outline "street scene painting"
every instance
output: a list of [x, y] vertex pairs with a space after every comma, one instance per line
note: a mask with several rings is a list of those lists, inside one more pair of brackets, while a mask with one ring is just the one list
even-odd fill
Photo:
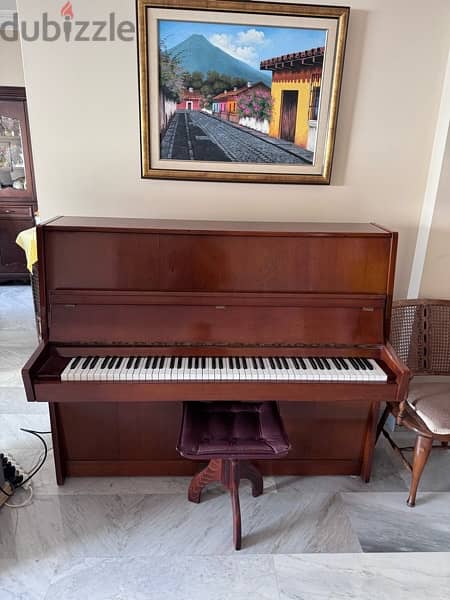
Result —
[[159, 20], [159, 67], [161, 159], [192, 160], [245, 163], [312, 164], [314, 160], [326, 31], [315, 29], [300, 29], [244, 25]]
[[[328, 18], [303, 17], [301, 5], [292, 7], [295, 18], [250, 14], [247, 2], [241, 14], [213, 11], [214, 1], [196, 0], [187, 3], [189, 10], [183, 10], [178, 0], [175, 9], [164, 10], [161, 0], [141, 1], [140, 18], [146, 18], [148, 40], [140, 44], [141, 95], [143, 159], [149, 161], [150, 177], [159, 169], [166, 176], [194, 178], [258, 181], [302, 181], [298, 176], [310, 175], [308, 182], [314, 182], [314, 176], [324, 179], [325, 170], [330, 168], [337, 108], [336, 95], [333, 91], [333, 74], [343, 66], [336, 58], [339, 39], [343, 46], [346, 27], [340, 20], [347, 12], [335, 7], [324, 7], [337, 12]], [[152, 14], [148, 7], [156, 3], [161, 8]], [[142, 86], [148, 87], [148, 96], [143, 95]], [[258, 174], [275, 175], [263, 180]], [[240, 3], [232, 0], [233, 9]], [[196, 6], [203, 10], [192, 10]]]

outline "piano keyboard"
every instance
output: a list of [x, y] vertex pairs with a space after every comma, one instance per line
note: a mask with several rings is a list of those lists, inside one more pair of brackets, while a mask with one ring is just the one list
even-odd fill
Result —
[[211, 357], [121, 356], [97, 357], [73, 357], [60, 376], [62, 381], [219, 381], [284, 381], [381, 382], [387, 381], [387, 375], [375, 360], [366, 358], [282, 357]]

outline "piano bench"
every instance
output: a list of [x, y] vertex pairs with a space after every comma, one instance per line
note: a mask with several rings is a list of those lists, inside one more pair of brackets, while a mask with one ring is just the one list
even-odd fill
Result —
[[236, 551], [241, 548], [241, 518], [239, 498], [239, 483], [241, 478], [249, 479], [252, 485], [252, 493], [255, 498], [263, 493], [263, 480], [259, 471], [248, 460], [271, 459], [284, 456], [289, 452], [290, 446], [276, 402], [184, 402], [182, 420], [177, 449], [181, 456], [194, 460], [209, 460], [209, 464], [193, 478], [189, 487], [188, 500], [199, 504], [203, 487], [214, 481], [219, 481], [230, 491], [233, 515], [233, 540]]

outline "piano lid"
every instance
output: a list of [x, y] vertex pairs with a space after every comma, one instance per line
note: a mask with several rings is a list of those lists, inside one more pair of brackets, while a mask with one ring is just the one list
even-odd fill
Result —
[[364, 235], [389, 237], [393, 234], [388, 230], [378, 225], [370, 223], [343, 223], [303, 222], [229, 221], [154, 219], [97, 217], [59, 216], [42, 224], [47, 228], [83, 231], [115, 231], [140, 232], [144, 230], [148, 232], [186, 234], [192, 233], [197, 235], [214, 233], [218, 235], [265, 235], [282, 236], [295, 234], [308, 235], [325, 235], [351, 237]]

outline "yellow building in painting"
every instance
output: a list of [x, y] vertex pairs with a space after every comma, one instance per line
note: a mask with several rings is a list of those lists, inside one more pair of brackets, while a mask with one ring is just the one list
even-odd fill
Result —
[[273, 100], [273, 106], [269, 132], [270, 136], [290, 141], [301, 147], [314, 152], [315, 148], [319, 108], [324, 46], [305, 51], [272, 58], [261, 62], [260, 69], [272, 71], [272, 83], [271, 92]]

